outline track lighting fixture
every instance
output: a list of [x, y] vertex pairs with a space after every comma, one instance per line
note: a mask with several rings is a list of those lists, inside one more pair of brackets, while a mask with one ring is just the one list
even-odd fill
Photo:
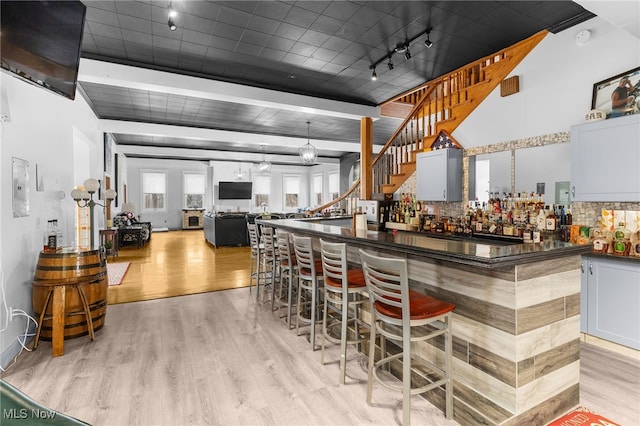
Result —
[[387, 66], [389, 70], [393, 70], [395, 67], [392, 58], [393, 54], [402, 54], [407, 61], [411, 59], [412, 56], [409, 48], [412, 43], [422, 36], [426, 35], [426, 38], [424, 42], [425, 47], [429, 48], [433, 46], [433, 43], [430, 39], [430, 33], [432, 28], [428, 27], [428, 28], [411, 38], [406, 38], [395, 46], [392, 50], [388, 51], [386, 55], [378, 60], [372, 63], [369, 68], [372, 70], [371, 80], [377, 80], [376, 67], [385, 61], [387, 61]]
[[427, 37], [425, 41], [424, 42], [425, 47], [430, 48], [432, 47], [433, 43], [430, 39], [430, 34], [431, 28], [429, 28], [426, 32]]
[[177, 12], [175, 10], [172, 6], [172, 2], [170, 2], [168, 8], [167, 6], [168, 19], [167, 23], [171, 31], [176, 31], [177, 27], [173, 19], [177, 16]]
[[411, 55], [408, 44], [407, 44], [404, 52], [404, 56], [406, 60], [407, 60], [411, 59]]

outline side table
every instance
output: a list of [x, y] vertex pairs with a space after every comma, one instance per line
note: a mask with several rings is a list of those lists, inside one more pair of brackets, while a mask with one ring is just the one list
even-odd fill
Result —
[[118, 237], [118, 233], [117, 229], [99, 229], [100, 247], [104, 247], [107, 256], [117, 257], [118, 255], [119, 244]]

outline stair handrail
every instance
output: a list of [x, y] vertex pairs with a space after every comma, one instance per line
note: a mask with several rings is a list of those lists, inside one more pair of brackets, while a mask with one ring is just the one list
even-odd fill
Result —
[[[507, 58], [507, 53], [532, 38], [539, 36], [547, 31], [541, 31], [527, 39], [476, 60], [442, 76], [393, 97], [381, 104], [386, 104], [421, 91], [423, 94], [403, 120], [401, 124], [389, 138], [385, 144], [372, 161], [372, 172], [375, 171], [374, 167], [387, 153], [393, 144], [403, 131], [407, 133], [407, 126], [415, 117], [417, 113], [420, 118], [420, 113], [425, 116], [424, 107], [427, 101], [432, 103], [432, 94], [438, 89], [442, 88], [442, 93], [446, 92], [445, 84], [461, 73], [466, 72], [471, 76], [475, 70], [477, 81], [464, 84], [460, 87], [456, 86], [454, 91], [449, 87], [448, 97], [465, 92], [469, 87], [487, 81], [480, 72], [491, 65]], [[315, 209], [309, 211], [308, 214], [314, 214], [346, 199], [360, 184], [361, 180], [359, 177], [343, 195]], [[434, 119], [434, 127], [445, 119], [441, 116], [439, 120], [436, 113]], [[428, 136], [434, 136], [435, 132], [426, 136], [423, 129], [422, 139]], [[434, 101], [438, 101], [437, 94]]]

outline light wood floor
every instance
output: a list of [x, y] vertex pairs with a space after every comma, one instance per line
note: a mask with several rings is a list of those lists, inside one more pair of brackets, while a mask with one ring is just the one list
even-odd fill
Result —
[[120, 249], [118, 257], [108, 257], [108, 263], [131, 262], [121, 285], [110, 286], [108, 292], [108, 304], [147, 300], [213, 291], [232, 288], [245, 287], [249, 285], [248, 277], [250, 270], [250, 249], [246, 247], [220, 247], [216, 249], [205, 241], [202, 229], [153, 233], [150, 242], [142, 248], [127, 246]]
[[[331, 347], [326, 358], [332, 363], [320, 365], [320, 351], [311, 352], [306, 336], [298, 336], [270, 311], [270, 306], [255, 303], [255, 291], [250, 297], [248, 287], [147, 301], [109, 305], [104, 328], [96, 333], [95, 342], [83, 337], [65, 341], [65, 356], [51, 358], [51, 342], [41, 342], [37, 351], [22, 354], [2, 378], [45, 405], [96, 425], [243, 425], [396, 425], [401, 417], [400, 395], [378, 386], [374, 388], [374, 407], [366, 404], [366, 359], [351, 351], [347, 371], [347, 385], [338, 385], [337, 347]], [[583, 343], [581, 366], [581, 404], [625, 426], [640, 425], [640, 361]], [[419, 397], [413, 397], [412, 420], [415, 425], [450, 425], [441, 412]], [[188, 282], [177, 277], [172, 280], [176, 286], [188, 287]], [[226, 264], [222, 251], [215, 253], [219, 264]], [[165, 254], [181, 255], [167, 248]], [[234, 248], [223, 252], [234, 256]], [[175, 235], [194, 236], [186, 231]]]

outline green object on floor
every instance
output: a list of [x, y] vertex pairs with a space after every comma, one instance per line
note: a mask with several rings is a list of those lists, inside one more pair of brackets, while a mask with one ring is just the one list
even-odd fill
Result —
[[27, 396], [27, 395], [3, 380], [0, 380], [0, 422], [3, 426], [18, 425], [24, 426], [53, 425], [59, 426], [76, 425], [88, 425], [90, 424], [48, 408]]

